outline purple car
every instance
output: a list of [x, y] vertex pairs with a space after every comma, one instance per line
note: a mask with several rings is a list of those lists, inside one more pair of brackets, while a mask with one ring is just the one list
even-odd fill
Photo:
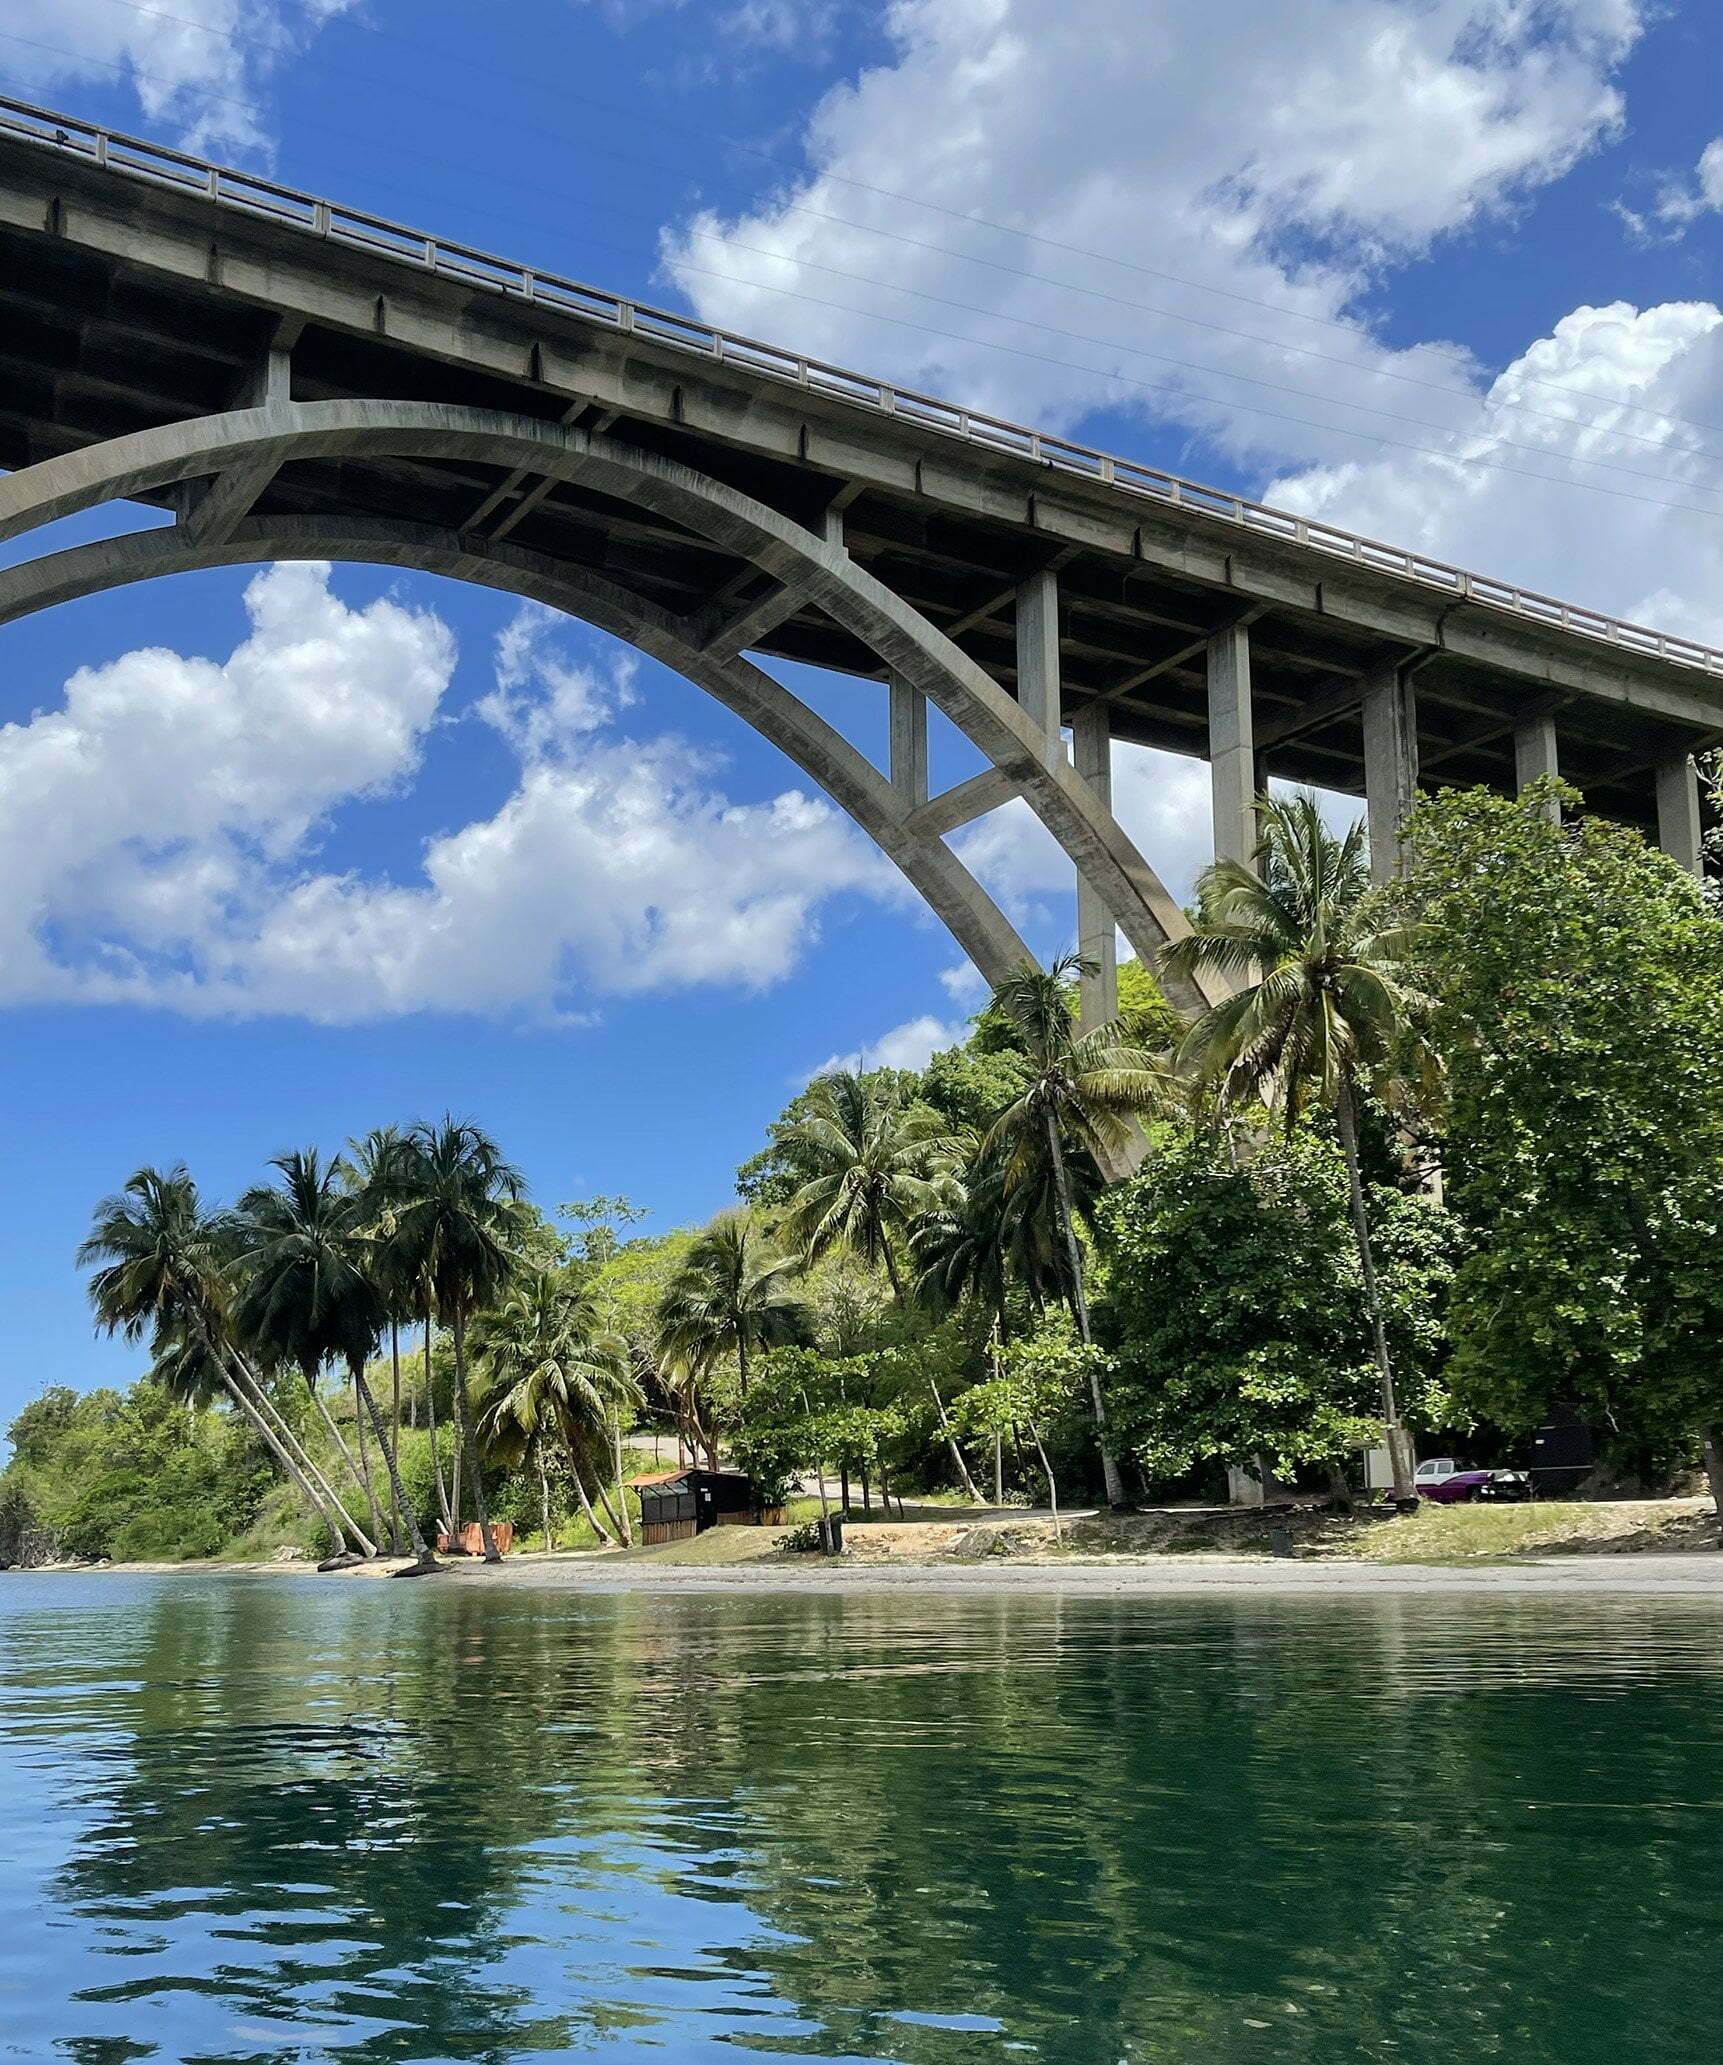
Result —
[[1530, 1480], [1523, 1471], [1470, 1468], [1454, 1458], [1438, 1458], [1418, 1464], [1414, 1487], [1420, 1496], [1437, 1503], [1454, 1503], [1475, 1500], [1517, 1502], [1530, 1497]]

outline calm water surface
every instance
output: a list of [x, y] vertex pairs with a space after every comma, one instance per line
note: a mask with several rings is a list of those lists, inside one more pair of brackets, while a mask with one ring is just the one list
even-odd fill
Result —
[[1716, 2056], [1723, 2017], [1723, 1603], [1513, 1600], [1128, 1600], [595, 1596], [487, 1589], [480, 1578], [417, 1586], [114, 1576], [0, 1578], [0, 2057], [126, 2065], [126, 2061], [717, 2060], [748, 2051], [810, 2059], [1140, 2061], [1235, 2065], [1484, 2059], [1664, 2065]]

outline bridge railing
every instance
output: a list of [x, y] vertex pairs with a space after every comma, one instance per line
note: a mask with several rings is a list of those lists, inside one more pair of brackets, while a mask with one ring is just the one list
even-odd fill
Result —
[[84, 159], [120, 176], [195, 194], [218, 204], [586, 323], [606, 327], [913, 424], [990, 452], [1009, 455], [1163, 505], [1192, 510], [1250, 532], [1316, 550], [1478, 604], [1678, 665], [1723, 675], [1723, 651], [1551, 597], [1021, 425], [540, 270], [249, 174], [0, 95], [0, 134]]

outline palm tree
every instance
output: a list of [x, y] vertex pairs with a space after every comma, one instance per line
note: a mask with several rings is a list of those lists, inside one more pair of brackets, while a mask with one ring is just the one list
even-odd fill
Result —
[[[1024, 1191], [1042, 1162], [1052, 1235], [1064, 1256], [1070, 1307], [1083, 1345], [1092, 1341], [1082, 1255], [1076, 1228], [1078, 1194], [1073, 1180], [1072, 1155], [1085, 1155], [1098, 1169], [1120, 1164], [1130, 1149], [1132, 1117], [1168, 1111], [1176, 1095], [1168, 1069], [1150, 1053], [1124, 1042], [1114, 1022], [1080, 1034], [1076, 1023], [1076, 980], [1095, 971], [1075, 955], [1059, 959], [1046, 972], [1028, 960], [993, 989], [992, 1004], [1010, 1023], [1029, 1066], [1028, 1082], [988, 1132], [987, 1146], [1001, 1154], [1006, 1182]], [[1124, 1505], [1123, 1482], [1109, 1444], [1104, 1392], [1091, 1360], [1090, 1391], [1107, 1499], [1114, 1507]]]
[[418, 1570], [437, 1568], [400, 1483], [397, 1458], [364, 1371], [380, 1340], [387, 1310], [373, 1279], [362, 1203], [342, 1162], [326, 1164], [313, 1148], [273, 1158], [281, 1183], [254, 1187], [241, 1198], [237, 1213], [242, 1245], [236, 1320], [242, 1333], [279, 1361], [298, 1367], [337, 1441], [341, 1439], [321, 1401], [317, 1378], [331, 1360], [345, 1362], [354, 1393], [359, 1433], [368, 1418], [389, 1474], [393, 1498], [409, 1529]]
[[933, 1205], [939, 1192], [930, 1167], [947, 1130], [934, 1112], [910, 1106], [878, 1076], [836, 1071], [818, 1078], [809, 1086], [804, 1113], [782, 1132], [780, 1150], [800, 1181], [787, 1207], [784, 1232], [814, 1258], [841, 1244], [873, 1266], [882, 1266], [899, 1301], [904, 1293], [893, 1244]]
[[1380, 1384], [1383, 1414], [1397, 1501], [1414, 1498], [1414, 1459], [1399, 1412], [1365, 1208], [1359, 1149], [1358, 1085], [1361, 1071], [1379, 1071], [1396, 1050], [1415, 1046], [1425, 1000], [1402, 976], [1416, 933], [1399, 923], [1377, 924], [1379, 905], [1371, 898], [1363, 823], [1336, 838], [1325, 829], [1315, 799], [1308, 795], [1258, 803], [1261, 830], [1253, 867], [1225, 859], [1208, 868], [1199, 882], [1198, 922], [1190, 935], [1166, 950], [1168, 971], [1188, 978], [1199, 970], [1218, 973], [1239, 987], [1191, 1026], [1180, 1048], [1180, 1066], [1218, 1085], [1229, 1102], [1258, 1099], [1280, 1112], [1289, 1131], [1312, 1102], [1333, 1109], [1347, 1172], [1352, 1220]]
[[387, 1312], [391, 1365], [391, 1442], [399, 1456], [402, 1416], [400, 1326], [417, 1318], [416, 1289], [393, 1241], [393, 1209], [405, 1139], [398, 1127], [386, 1125], [350, 1142], [345, 1165], [360, 1207], [369, 1243], [369, 1269]]
[[[590, 1285], [553, 1270], [535, 1271], [516, 1282], [498, 1305], [475, 1316], [472, 1339], [475, 1370], [483, 1390], [477, 1425], [480, 1440], [502, 1461], [517, 1468], [531, 1451], [538, 1454], [541, 1499], [548, 1541], [548, 1501], [540, 1445], [552, 1433], [564, 1444], [580, 1507], [598, 1539], [608, 1542], [611, 1536], [593, 1509], [584, 1478], [598, 1444], [618, 1450], [622, 1414], [640, 1404], [640, 1394], [630, 1371], [626, 1342], [602, 1328]], [[631, 1538], [625, 1497], [620, 1512], [610, 1508], [601, 1471], [594, 1469], [599, 1497], [626, 1544]]]
[[454, 1405], [487, 1563], [502, 1561], [492, 1533], [477, 1452], [468, 1388], [466, 1343], [468, 1325], [478, 1308], [497, 1301], [519, 1270], [524, 1184], [519, 1172], [504, 1160], [496, 1144], [474, 1124], [447, 1117], [439, 1124], [420, 1123], [410, 1130], [400, 1157], [393, 1232], [404, 1264], [428, 1292], [427, 1309], [451, 1329], [455, 1363]]
[[230, 1228], [219, 1216], [206, 1211], [189, 1172], [178, 1165], [164, 1172], [147, 1166], [136, 1171], [120, 1192], [97, 1205], [89, 1234], [78, 1250], [78, 1265], [95, 1269], [87, 1289], [99, 1328], [134, 1342], [150, 1337], [154, 1362], [178, 1380], [204, 1385], [217, 1380], [328, 1530], [339, 1552], [353, 1544], [364, 1554], [372, 1546], [272, 1403], [234, 1340], [229, 1296]]
[[693, 1381], [705, 1377], [723, 1354], [735, 1353], [742, 1396], [746, 1396], [751, 1355], [760, 1348], [797, 1339], [805, 1330], [804, 1313], [786, 1281], [799, 1267], [795, 1259], [771, 1252], [748, 1213], [735, 1209], [719, 1215], [691, 1245], [683, 1266], [666, 1288], [658, 1306], [658, 1351], [663, 1361]]

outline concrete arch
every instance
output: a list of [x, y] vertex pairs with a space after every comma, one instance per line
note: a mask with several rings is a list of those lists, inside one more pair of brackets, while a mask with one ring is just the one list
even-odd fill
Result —
[[876, 842], [928, 904], [991, 985], [1029, 956], [1029, 949], [984, 889], [943, 842], [911, 831], [901, 798], [863, 755], [790, 691], [742, 657], [715, 657], [685, 643], [674, 616], [611, 584], [507, 545], [486, 546], [431, 527], [364, 519], [278, 518], [242, 521], [221, 543], [197, 546], [172, 525], [78, 547], [0, 571], [0, 625], [61, 603], [172, 574], [272, 561], [335, 558], [440, 574], [534, 600], [591, 623], [668, 665], [706, 690], [791, 759]]
[[[1185, 929], [1182, 914], [1142, 855], [1058, 747], [963, 650], [854, 561], [843, 547], [733, 488], [667, 459], [580, 429], [458, 406], [379, 401], [274, 402], [263, 407], [161, 426], [50, 460], [0, 479], [0, 542], [101, 503], [212, 476], [239, 487], [241, 509], [277, 468], [298, 459], [359, 455], [454, 457], [570, 480], [637, 502], [762, 570], [826, 613], [878, 656], [883, 665], [945, 713], [1031, 806], [1144, 960], [1153, 966], [1160, 947]], [[672, 636], [690, 660], [671, 661], [683, 671], [710, 667], [702, 626], [661, 613], [649, 637]], [[457, 556], [475, 569], [502, 564], [474, 540], [459, 539]], [[802, 730], [803, 743], [819, 757], [831, 742]], [[1194, 989], [1174, 999], [1191, 1009], [1211, 1000]], [[641, 601], [617, 588], [610, 593], [638, 613]], [[547, 561], [566, 582], [574, 572]], [[827, 771], [808, 768], [828, 788]]]

